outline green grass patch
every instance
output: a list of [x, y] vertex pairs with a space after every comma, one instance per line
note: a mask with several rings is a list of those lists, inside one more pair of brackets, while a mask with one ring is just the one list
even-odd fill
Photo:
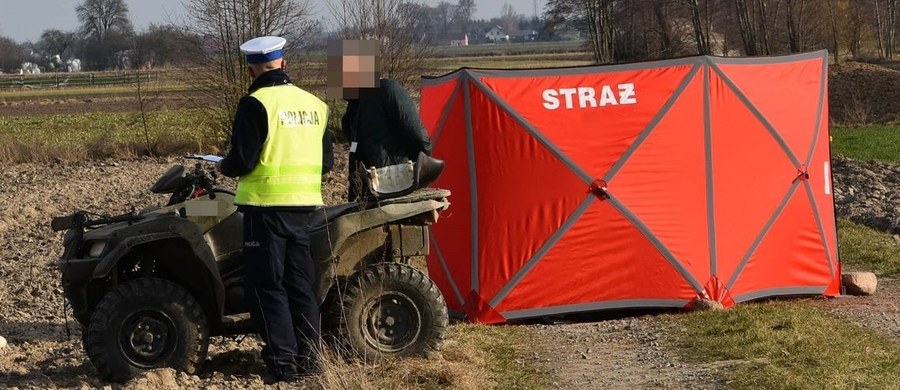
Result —
[[874, 389], [898, 388], [897, 375], [900, 370], [900, 343], [875, 332], [832, 317], [822, 310], [793, 302], [771, 302], [755, 304], [743, 304], [726, 311], [710, 311], [669, 317], [681, 330], [673, 332], [678, 350], [690, 361], [704, 363], [722, 362], [729, 366], [727, 381], [729, 388], [748, 389], [845, 389], [869, 388]]
[[841, 260], [845, 268], [859, 270], [872, 271], [885, 276], [900, 276], [900, 244], [890, 234], [867, 227], [847, 220], [838, 219], [838, 240]]
[[833, 153], [841, 156], [864, 160], [871, 159], [896, 162], [900, 161], [900, 125], [867, 125], [852, 127], [834, 127], [831, 132], [833, 140], [832, 145]]
[[146, 112], [146, 129], [140, 112], [90, 113], [69, 115], [26, 116], [22, 117], [0, 116], [0, 162], [11, 163], [46, 161], [56, 159], [67, 160], [89, 158], [132, 157], [138, 155], [168, 155], [211, 150], [209, 145], [217, 145], [211, 134], [209, 122], [201, 108], [180, 110], [159, 110]]
[[[24, 143], [38, 143], [56, 146], [78, 148], [86, 146], [103, 137], [114, 143], [139, 142], [145, 139], [144, 123], [140, 112], [120, 112], [118, 113], [89, 113], [74, 115], [64, 115], [15, 117], [9, 116], [0, 117], [0, 137], [9, 137]], [[201, 139], [204, 122], [201, 110], [159, 110], [146, 112], [147, 132], [151, 139], [162, 137], [173, 137], [181, 139]]]

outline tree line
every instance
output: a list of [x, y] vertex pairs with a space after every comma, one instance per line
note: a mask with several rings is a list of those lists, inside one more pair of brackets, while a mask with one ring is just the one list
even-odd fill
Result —
[[828, 49], [836, 61], [847, 57], [866, 60], [893, 59], [896, 50], [900, 1], [896, 0], [548, 0], [544, 15], [546, 30], [572, 29], [585, 33], [596, 63], [608, 63], [657, 59], [699, 54], [734, 56], [774, 55]]
[[193, 46], [177, 26], [170, 24], [153, 24], [143, 31], [138, 32], [134, 30], [125, 0], [84, 0], [73, 10], [79, 22], [79, 28], [70, 32], [52, 28], [44, 30], [38, 40], [17, 43], [9, 38], [0, 36], [0, 71], [14, 72], [27, 62], [34, 63], [45, 71], [65, 71], [64, 60], [79, 58], [84, 70], [101, 70], [150, 67], [155, 64], [166, 65], [180, 65], [182, 56]]

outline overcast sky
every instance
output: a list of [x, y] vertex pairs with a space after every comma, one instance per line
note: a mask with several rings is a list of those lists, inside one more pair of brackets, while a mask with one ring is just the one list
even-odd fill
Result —
[[[68, 31], [77, 29], [78, 24], [74, 8], [83, 0], [0, 0], [0, 35], [9, 37], [18, 42], [29, 40], [34, 41], [38, 40], [42, 31], [52, 28]], [[151, 23], [163, 24], [170, 19], [179, 17], [183, 12], [183, 0], [125, 0], [129, 7], [130, 15], [136, 29], [143, 30]], [[534, 12], [534, 0], [476, 0], [477, 11], [475, 17], [488, 19], [500, 15], [503, 3], [509, 2], [519, 13], [531, 16]], [[328, 16], [327, 0], [310, 0], [320, 14]], [[546, 0], [537, 0], [538, 12], [542, 12], [543, 6]], [[436, 5], [441, 0], [423, 0], [428, 5]], [[455, 4], [454, 0], [445, 0]]]

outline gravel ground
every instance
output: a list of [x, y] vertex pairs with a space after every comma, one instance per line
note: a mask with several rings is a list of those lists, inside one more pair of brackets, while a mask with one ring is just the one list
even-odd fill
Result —
[[[45, 389], [50, 388], [92, 388], [109, 386], [97, 378], [95, 370], [82, 351], [80, 329], [70, 316], [67, 325], [64, 315], [59, 272], [56, 262], [61, 252], [61, 233], [53, 233], [49, 227], [51, 217], [66, 214], [78, 209], [115, 214], [166, 202], [167, 196], [149, 193], [148, 187], [170, 166], [184, 160], [167, 158], [111, 162], [90, 162], [50, 164], [21, 164], [0, 168], [0, 335], [6, 338], [9, 345], [0, 351], [0, 387]], [[124, 388], [168, 388], [172, 378], [179, 387], [190, 388], [216, 386], [227, 388], [259, 388], [263, 386], [257, 375], [263, 371], [263, 364], [258, 358], [260, 344], [255, 338], [249, 337], [240, 343], [230, 339], [213, 339], [206, 372], [201, 377], [182, 374], [163, 375], [134, 381]], [[345, 193], [346, 150], [339, 150], [335, 172], [326, 176], [327, 189], [325, 195], [328, 203], [336, 203]], [[222, 184], [227, 187], [231, 183], [224, 179]]]
[[659, 320], [653, 315], [625, 312], [621, 318], [600, 317], [584, 318], [586, 322], [531, 325], [532, 331], [542, 342], [537, 346], [538, 352], [534, 352], [531, 359], [547, 367], [554, 378], [552, 388], [569, 389], [713, 389], [722, 387], [721, 364], [705, 365], [694, 363], [689, 365], [670, 353], [665, 336], [670, 330], [668, 323]]
[[[82, 351], [78, 326], [70, 319], [67, 332], [56, 259], [59, 255], [61, 234], [49, 231], [49, 220], [53, 216], [66, 214], [77, 208], [116, 213], [163, 202], [167, 197], [150, 193], [147, 189], [157, 176], [181, 159], [168, 158], [113, 162], [90, 162], [55, 164], [22, 164], [0, 168], [0, 333], [10, 344], [0, 351], [0, 387], [21, 388], [79, 388], [142, 389], [178, 387], [187, 388], [263, 388], [258, 375], [264, 368], [257, 355], [261, 344], [251, 336], [239, 342], [229, 339], [214, 338], [205, 371], [199, 377], [162, 370], [122, 385], [109, 385], [97, 378], [95, 370]], [[665, 335], [672, 331], [670, 323], [644, 313], [626, 313], [617, 317], [609, 314], [577, 322], [525, 325], [535, 334], [534, 353], [522, 358], [548, 368], [555, 388], [570, 389], [593, 388], [646, 388], [697, 389], [720, 388], [728, 362], [706, 365], [687, 364], [670, 354]], [[882, 278], [877, 295], [870, 297], [851, 297], [812, 301], [840, 317], [900, 338], [900, 281]], [[341, 150], [335, 174], [327, 176], [327, 198], [333, 204], [343, 195], [346, 165], [345, 151]]]
[[885, 335], [900, 339], [900, 280], [889, 278], [879, 278], [877, 292], [871, 296], [843, 296], [833, 299], [817, 300], [816, 303], [836, 316], [862, 326], [873, 328]]

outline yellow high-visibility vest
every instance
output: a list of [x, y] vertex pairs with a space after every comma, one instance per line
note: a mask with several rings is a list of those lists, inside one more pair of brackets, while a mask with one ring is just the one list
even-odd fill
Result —
[[327, 105], [315, 96], [293, 85], [285, 85], [261, 88], [249, 95], [260, 101], [265, 108], [268, 118], [268, 133], [261, 152], [258, 164], [251, 172], [239, 178], [234, 204], [256, 206], [316, 206], [324, 204], [321, 192], [323, 148], [322, 143], [327, 121]]

